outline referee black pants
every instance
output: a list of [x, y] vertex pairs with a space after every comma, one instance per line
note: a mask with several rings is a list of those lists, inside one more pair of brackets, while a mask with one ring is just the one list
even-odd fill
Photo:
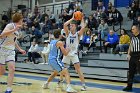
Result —
[[139, 56], [134, 56], [132, 55], [129, 62], [129, 67], [128, 80], [128, 86], [132, 87], [134, 76], [137, 70], [137, 63], [139, 62], [140, 58]]

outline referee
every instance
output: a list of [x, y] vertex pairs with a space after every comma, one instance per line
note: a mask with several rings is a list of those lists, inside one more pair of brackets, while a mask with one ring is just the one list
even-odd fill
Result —
[[139, 29], [140, 31], [139, 26], [135, 25], [133, 25], [132, 27], [132, 31], [133, 37], [132, 35], [131, 42], [129, 48], [127, 57], [129, 61], [129, 73], [128, 78], [127, 87], [124, 88], [123, 91], [132, 91], [133, 79], [136, 72], [137, 64], [138, 61], [139, 63], [140, 59], [140, 34]]

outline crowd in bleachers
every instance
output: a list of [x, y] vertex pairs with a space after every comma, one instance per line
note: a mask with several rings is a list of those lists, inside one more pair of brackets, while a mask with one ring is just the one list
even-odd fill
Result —
[[[46, 59], [44, 55], [40, 55], [46, 52], [40, 52], [44, 50], [43, 49], [42, 47], [41, 51], [37, 50], [37, 48], [42, 41], [44, 45], [46, 48], [48, 44], [49, 46], [49, 42], [44, 42], [44, 40], [49, 40], [53, 39], [52, 32], [53, 34], [53, 29], [62, 29], [63, 40], [65, 40], [65, 34], [63, 30], [63, 23], [70, 19], [75, 11], [79, 11], [83, 12], [84, 18], [87, 24], [87, 28], [85, 29], [85, 33], [82, 38], [81, 36], [79, 47], [79, 51], [80, 51], [85, 54], [89, 52], [90, 48], [93, 48], [93, 51], [97, 48], [96, 43], [100, 41], [103, 41], [104, 52], [107, 53], [107, 47], [113, 48], [113, 53], [126, 52], [127, 52], [130, 41], [130, 39], [125, 30], [126, 29], [121, 29], [121, 35], [119, 39], [119, 36], [111, 29], [109, 29], [109, 26], [122, 24], [121, 23], [123, 22], [123, 17], [119, 10], [118, 10], [113, 6], [111, 2], [108, 3], [108, 7], [106, 8], [102, 0], [99, 0], [97, 10], [96, 10], [91, 14], [87, 16], [83, 11], [82, 1], [76, 0], [78, 1], [72, 2], [71, 2], [67, 8], [64, 8], [58, 18], [57, 20], [55, 15], [52, 13], [48, 14], [44, 12], [42, 14], [39, 10], [38, 6], [35, 6], [34, 11], [29, 10], [31, 9], [26, 9], [26, 11], [17, 11], [23, 13], [24, 19], [24, 23], [23, 27], [20, 32], [25, 35], [21, 35], [19, 39], [19, 43], [22, 44], [22, 43], [24, 36], [28, 34], [30, 38], [29, 42], [33, 42], [29, 50], [28, 51], [28, 61], [32, 61], [36, 64], [35, 58], [37, 58], [41, 56], [44, 58], [44, 63], [46, 63]], [[128, 13], [128, 17], [132, 20], [134, 20], [133, 24], [140, 24], [140, 18], [139, 14], [140, 9], [137, 6], [135, 1], [132, 3], [130, 11]], [[2, 31], [8, 22], [9, 22], [7, 14], [3, 14], [2, 19], [2, 24], [1, 29]], [[83, 47], [87, 47], [87, 48], [84, 52]], [[123, 40], [127, 37], [128, 40], [125, 41]], [[16, 12], [16, 11], [13, 11], [13, 13]], [[80, 27], [79, 25], [78, 28]]]

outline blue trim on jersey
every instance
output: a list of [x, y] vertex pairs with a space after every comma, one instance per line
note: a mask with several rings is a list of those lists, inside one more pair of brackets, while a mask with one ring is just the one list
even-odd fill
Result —
[[[58, 53], [56, 60], [57, 63], [60, 67], [62, 71], [63, 67], [62, 69], [63, 66], [60, 62], [60, 47], [57, 51], [57, 55]], [[56, 44], [58, 42], [57, 40]]]

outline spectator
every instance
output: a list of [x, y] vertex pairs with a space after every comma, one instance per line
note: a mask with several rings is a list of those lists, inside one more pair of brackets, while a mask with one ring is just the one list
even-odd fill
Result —
[[103, 2], [104, 1], [100, 0], [98, 2], [97, 12], [101, 11], [100, 10], [104, 12], [105, 12], [105, 7], [103, 6]]
[[104, 44], [105, 53], [107, 53], [107, 47], [113, 48], [113, 52], [115, 50], [117, 43], [118, 45], [119, 39], [117, 34], [114, 34], [116, 33], [112, 30], [110, 30], [109, 34], [108, 34], [106, 42]]
[[49, 20], [49, 16], [45, 16], [45, 20], [44, 25], [42, 29], [43, 34], [48, 33], [49, 33], [49, 32], [52, 28], [52, 23], [50, 19]]
[[129, 46], [130, 42], [130, 38], [127, 34], [126, 30], [124, 29], [122, 29], [121, 32], [121, 36], [119, 42], [119, 43], [116, 48], [115, 51], [115, 53], [123, 52], [123, 53], [128, 51]]
[[71, 17], [68, 13], [68, 10], [66, 9], [64, 9], [62, 13], [62, 19], [63, 23], [69, 20]]
[[40, 19], [36, 18], [35, 18], [33, 22], [33, 24], [35, 27], [36, 28], [39, 30], [41, 29], [39, 22]]
[[6, 26], [9, 20], [9, 19], [5, 12], [3, 12], [2, 17], [1, 21], [2, 19], [2, 23], [1, 30], [5, 30], [4, 29]]
[[34, 38], [36, 42], [40, 41], [38, 40], [42, 38], [42, 33], [36, 28], [34, 27], [36, 26], [32, 26], [32, 30], [31, 41], [30, 39], [31, 42], [34, 41]]
[[40, 54], [38, 53], [40, 50], [37, 42], [32, 42], [32, 44], [28, 51], [28, 61], [32, 62], [32, 60], [34, 64], [37, 64], [38, 62], [37, 63], [36, 58], [39, 58], [40, 56]]
[[108, 20], [108, 24], [110, 25], [114, 24], [112, 25], [117, 25], [123, 21], [123, 18], [120, 12], [113, 6], [111, 10], [112, 10], [111, 15], [110, 15]]
[[108, 19], [107, 20], [112, 17], [112, 9], [111, 11], [112, 7], [108, 7], [108, 10], [104, 13], [106, 13]]
[[74, 10], [75, 2], [70, 2], [68, 9], [68, 11], [73, 10]]
[[108, 24], [105, 22], [106, 21], [102, 19], [100, 24], [98, 28], [98, 31], [99, 35], [102, 35], [98, 37], [100, 38], [98, 39], [105, 40], [105, 38], [108, 34], [109, 33], [109, 29]]
[[133, 21], [133, 25], [138, 25], [140, 28], [140, 15]]
[[94, 34], [92, 34], [90, 39], [90, 43], [86, 51], [83, 52], [85, 53], [86, 55], [88, 51], [89, 53], [90, 48], [93, 48], [93, 53], [94, 51], [95, 46], [96, 48], [96, 43], [98, 40], [98, 36], [95, 32]]
[[82, 6], [82, 2], [81, 2], [78, 0], [75, 2], [76, 9], [79, 9], [81, 12], [83, 10]]
[[51, 18], [49, 18], [52, 23], [56, 23], [55, 15], [52, 11], [50, 17]]
[[93, 28], [97, 29], [98, 27], [98, 23], [96, 19], [96, 18], [91, 15], [88, 17], [88, 23], [87, 21], [88, 24], [87, 25], [90, 30], [93, 31]]
[[131, 5], [131, 9], [128, 11], [128, 15], [129, 19], [134, 20], [136, 17], [136, 13], [138, 9], [136, 5], [136, 2], [134, 0]]
[[9, 20], [8, 15], [7, 17], [6, 12], [3, 12], [2, 17], [2, 21], [8, 22]]
[[108, 5], [108, 9], [111, 9], [113, 7], [112, 2], [109, 2]]
[[48, 55], [50, 51], [50, 49], [49, 40], [45, 40], [44, 42], [44, 46], [43, 51], [40, 52], [42, 53], [40, 53], [43, 60], [43, 64], [49, 64], [47, 63], [48, 61]]
[[58, 28], [61, 29], [63, 28], [62, 15], [60, 13], [58, 19], [56, 23]]
[[89, 28], [86, 32], [86, 33], [83, 37], [82, 43], [81, 41], [80, 44], [80, 50], [83, 51], [83, 48], [84, 46], [87, 47], [87, 50], [83, 52], [86, 53], [87, 53], [91, 47], [95, 47], [95, 42], [90, 42], [93, 41], [91, 37], [91, 30]]

